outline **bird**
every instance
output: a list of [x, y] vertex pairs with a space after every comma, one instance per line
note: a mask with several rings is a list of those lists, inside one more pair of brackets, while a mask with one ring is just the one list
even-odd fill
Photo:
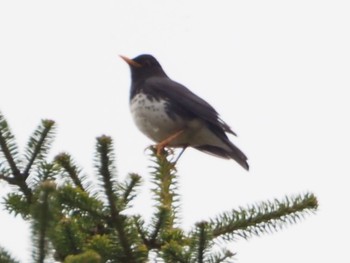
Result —
[[232, 159], [245, 169], [249, 170], [248, 158], [243, 152], [230, 141], [228, 134], [237, 136], [235, 132], [221, 118], [216, 110], [207, 102], [195, 94], [183, 85], [169, 78], [156, 58], [149, 54], [143, 54], [131, 59], [123, 55], [119, 55], [129, 66], [131, 74], [130, 103], [130, 108], [131, 114], [136, 125], [140, 131], [156, 143], [156, 152], [159, 156], [165, 147], [176, 148], [183, 148], [181, 155], [186, 148], [190, 147], [217, 157], [228, 159]]

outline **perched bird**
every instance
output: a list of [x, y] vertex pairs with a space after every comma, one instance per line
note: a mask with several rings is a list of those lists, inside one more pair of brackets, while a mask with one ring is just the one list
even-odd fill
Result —
[[158, 156], [165, 146], [184, 148], [192, 147], [200, 151], [208, 153], [218, 157], [234, 160], [248, 171], [249, 167], [246, 155], [231, 142], [226, 133], [236, 135], [228, 125], [220, 118], [218, 113], [211, 105], [201, 98], [196, 95], [184, 86], [170, 79], [166, 74], [157, 60], [151, 55], [144, 54], [131, 59], [124, 56], [119, 56], [130, 66], [131, 74], [130, 109], [134, 120], [137, 126], [144, 134], [157, 143], [156, 147]]

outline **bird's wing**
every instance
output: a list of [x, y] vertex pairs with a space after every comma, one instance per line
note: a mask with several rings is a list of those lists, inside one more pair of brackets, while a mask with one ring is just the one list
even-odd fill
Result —
[[201, 118], [218, 128], [219, 127], [225, 132], [232, 133], [230, 134], [236, 135], [228, 125], [220, 118], [218, 113], [211, 105], [184, 86], [168, 78], [164, 78], [154, 77], [155, 78], [150, 78], [145, 81], [145, 86], [149, 88], [151, 93], [156, 93], [155, 95], [163, 96], [170, 99], [175, 105], [181, 115], [181, 111], [185, 115], [189, 113], [193, 116]]

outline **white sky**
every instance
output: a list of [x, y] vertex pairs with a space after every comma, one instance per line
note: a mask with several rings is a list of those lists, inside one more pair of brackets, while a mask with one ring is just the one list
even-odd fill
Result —
[[[179, 163], [180, 186], [183, 225], [187, 230], [197, 221], [212, 217], [221, 212], [260, 201], [311, 191], [318, 196], [320, 204], [319, 212], [298, 224], [273, 234], [235, 242], [230, 247], [237, 252], [237, 262], [349, 262], [348, 247], [350, 234], [348, 201], [350, 196], [348, 184], [350, 155], [349, 95], [350, 81], [350, 9], [347, 1], [178, 1], [66, 1], [0, 1], [0, 109], [7, 119], [22, 149], [29, 136], [42, 118], [51, 118], [58, 123], [58, 132], [52, 155], [62, 151], [69, 151], [86, 172], [91, 173], [96, 136], [107, 134], [114, 138], [119, 175], [123, 178], [128, 172], [139, 172], [147, 182], [149, 160], [143, 149], [151, 143], [132, 123], [128, 105], [130, 78], [128, 66], [117, 56], [121, 54], [131, 57], [144, 53], [154, 54], [171, 78], [185, 85], [212, 104], [240, 136], [233, 139], [248, 156], [251, 169], [249, 174], [232, 161], [223, 160], [192, 150], [186, 151]], [[29, 231], [26, 225], [2, 212], [0, 216], [0, 243], [25, 263], [30, 261]], [[136, 204], [136, 212], [149, 216], [151, 203], [146, 183]], [[0, 187], [3, 193], [10, 189], [1, 182]]]

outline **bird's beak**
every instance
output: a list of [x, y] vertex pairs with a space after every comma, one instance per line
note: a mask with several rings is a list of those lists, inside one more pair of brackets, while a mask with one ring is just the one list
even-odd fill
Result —
[[142, 65], [129, 58], [122, 55], [119, 56], [129, 65], [133, 67], [138, 67], [136, 68], [142, 67]]

